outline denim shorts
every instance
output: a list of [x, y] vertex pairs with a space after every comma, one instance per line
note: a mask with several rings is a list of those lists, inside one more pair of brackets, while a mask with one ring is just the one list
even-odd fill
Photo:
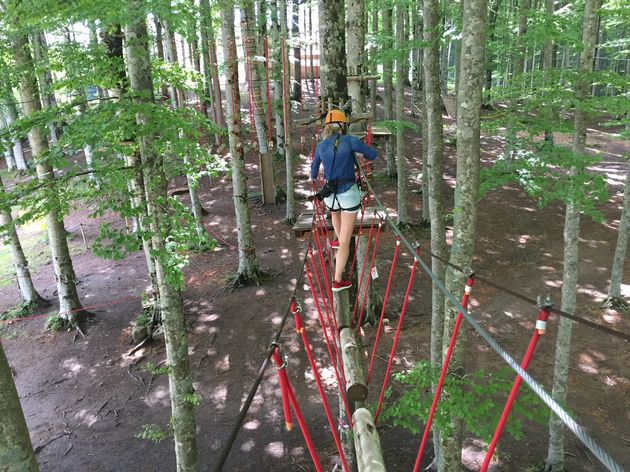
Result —
[[331, 211], [342, 211], [352, 213], [358, 212], [361, 199], [361, 193], [359, 190], [358, 185], [354, 184], [351, 188], [344, 192], [335, 195], [331, 195], [325, 198], [324, 202]]

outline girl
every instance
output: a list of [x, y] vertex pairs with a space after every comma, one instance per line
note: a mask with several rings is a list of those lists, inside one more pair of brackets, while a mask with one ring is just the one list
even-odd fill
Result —
[[331, 211], [333, 227], [338, 240], [331, 243], [331, 247], [338, 249], [335, 265], [335, 273], [331, 291], [337, 292], [351, 287], [351, 280], [343, 280], [343, 274], [349, 255], [349, 247], [361, 201], [361, 193], [358, 188], [354, 165], [355, 161], [355, 153], [359, 153], [372, 162], [377, 156], [377, 152], [357, 138], [346, 134], [347, 130], [348, 120], [345, 114], [338, 110], [332, 110], [327, 115], [325, 121], [325, 127], [322, 134], [323, 139], [317, 146], [311, 168], [311, 179], [315, 180], [319, 171], [320, 164], [323, 164], [326, 183], [331, 192], [323, 201]]

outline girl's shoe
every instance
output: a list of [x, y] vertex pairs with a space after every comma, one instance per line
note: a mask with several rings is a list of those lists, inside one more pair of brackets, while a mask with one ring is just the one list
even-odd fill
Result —
[[337, 240], [333, 240], [335, 241], [330, 241], [329, 244], [330, 248], [335, 250], [339, 249], [339, 241]]
[[350, 288], [352, 284], [352, 282], [348, 280], [343, 280], [339, 282], [335, 281], [333, 281], [333, 282], [331, 290], [334, 292], [339, 292]]

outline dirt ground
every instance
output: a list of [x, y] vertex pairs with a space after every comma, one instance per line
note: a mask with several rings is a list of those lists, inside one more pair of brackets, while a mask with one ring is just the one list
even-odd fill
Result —
[[[118, 262], [99, 259], [88, 253], [73, 258], [81, 299], [93, 314], [85, 338], [74, 333], [43, 333], [43, 318], [5, 325], [3, 343], [12, 369], [42, 471], [175, 471], [174, 451], [171, 438], [158, 444], [135, 437], [145, 424], [156, 424], [167, 430], [169, 415], [168, 382], [166, 376], [153, 376], [141, 368], [148, 363], [158, 364], [166, 359], [163, 345], [155, 345], [124, 358], [131, 347], [130, 324], [140, 311], [140, 296], [148, 284], [142, 252]], [[203, 182], [201, 193], [208, 228], [225, 242], [217, 251], [192, 256], [186, 272], [187, 288], [184, 294], [195, 387], [202, 398], [197, 417], [201, 470], [212, 470], [287, 306], [307, 243], [295, 240], [291, 229], [283, 225], [284, 207], [252, 204], [252, 223], [260, 266], [275, 276], [258, 285], [231, 292], [224, 291], [225, 277], [236, 270], [236, 240], [230, 181]], [[494, 191], [480, 202], [475, 269], [482, 276], [533, 298], [549, 293], [559, 307], [562, 273], [564, 208], [558, 204], [541, 209], [516, 186]], [[630, 470], [630, 346], [624, 341], [574, 323], [568, 406], [596, 441], [624, 467]], [[592, 170], [607, 174], [610, 193], [603, 224], [582, 218], [577, 315], [630, 334], [628, 317], [598, 307], [606, 294], [619, 217], [625, 170], [619, 156], [628, 152], [629, 144], [612, 140], [604, 131], [593, 127], [588, 134], [589, 148], [602, 154], [606, 163]], [[275, 471], [314, 470], [298, 428], [286, 433], [276, 369], [269, 368], [224, 470], [236, 471]], [[479, 282], [472, 293], [471, 312], [515, 359], [520, 360], [531, 335], [537, 308]], [[290, 318], [280, 340], [289, 359], [288, 372], [325, 471], [332, 470], [336, 452], [301, 344]], [[418, 271], [393, 368], [398, 372], [429, 356], [430, 284], [427, 276]], [[547, 426], [524, 422], [525, 436], [520, 442], [503, 437], [494, 471], [527, 471], [542, 463], [546, 454]], [[383, 423], [378, 426], [389, 471], [411, 471], [420, 437]], [[554, 315], [530, 365], [531, 374], [550, 391], [557, 319]], [[308, 286], [301, 282], [297, 294], [305, 309], [308, 334], [321, 367], [331, 374]], [[497, 370], [501, 360], [476, 333], [467, 333], [467, 369]], [[600, 471], [605, 470], [585, 447], [567, 431], [566, 461], [568, 471]], [[408, 274], [409, 254], [403, 254], [398, 270], [388, 315], [395, 327]], [[368, 401], [376, 402], [395, 329], [386, 329]], [[394, 239], [390, 232], [384, 232], [376, 255], [382, 290], [392, 259]], [[386, 163], [380, 158], [375, 165], [377, 192], [390, 208], [395, 208], [395, 185], [382, 176]], [[56, 304], [52, 267], [49, 263], [34, 275], [35, 285], [45, 298]], [[84, 209], [73, 211], [65, 221], [69, 229], [83, 222], [89, 245], [99, 228]], [[468, 437], [463, 454], [467, 469], [479, 470], [485, 445]], [[410, 189], [417, 188], [419, 135], [408, 131], [407, 148], [411, 156]], [[503, 145], [496, 137], [483, 137], [483, 165], [490, 165]], [[446, 176], [451, 189], [447, 197], [448, 210], [452, 207], [455, 147], [447, 145]], [[0, 312], [19, 301], [15, 286], [0, 289]], [[418, 222], [421, 214], [421, 197], [409, 192], [410, 215]], [[248, 157], [250, 191], [259, 190], [255, 157]], [[420, 229], [408, 233], [428, 248], [428, 234]], [[630, 264], [626, 264], [624, 292], [630, 298]], [[335, 387], [328, 381], [329, 402], [337, 409]], [[367, 327], [364, 345], [371, 347], [375, 329]], [[304, 165], [299, 176], [308, 178]]]

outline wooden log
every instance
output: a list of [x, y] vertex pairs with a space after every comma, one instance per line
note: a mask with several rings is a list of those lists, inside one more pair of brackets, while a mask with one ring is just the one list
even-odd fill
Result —
[[353, 427], [355, 448], [357, 460], [358, 472], [386, 472], [379, 436], [371, 414], [366, 408], [358, 408], [353, 415]]
[[364, 401], [367, 397], [368, 393], [368, 389], [365, 383], [365, 377], [363, 365], [363, 360], [359, 346], [355, 337], [355, 330], [349, 327], [344, 327], [340, 333], [340, 345], [342, 352], [342, 359], [346, 380], [346, 390], [348, 399], [354, 401]]
[[345, 290], [340, 292], [333, 292], [333, 306], [335, 315], [337, 320], [337, 324], [340, 329], [350, 326], [351, 322], [350, 304], [349, 297], [349, 290]]

